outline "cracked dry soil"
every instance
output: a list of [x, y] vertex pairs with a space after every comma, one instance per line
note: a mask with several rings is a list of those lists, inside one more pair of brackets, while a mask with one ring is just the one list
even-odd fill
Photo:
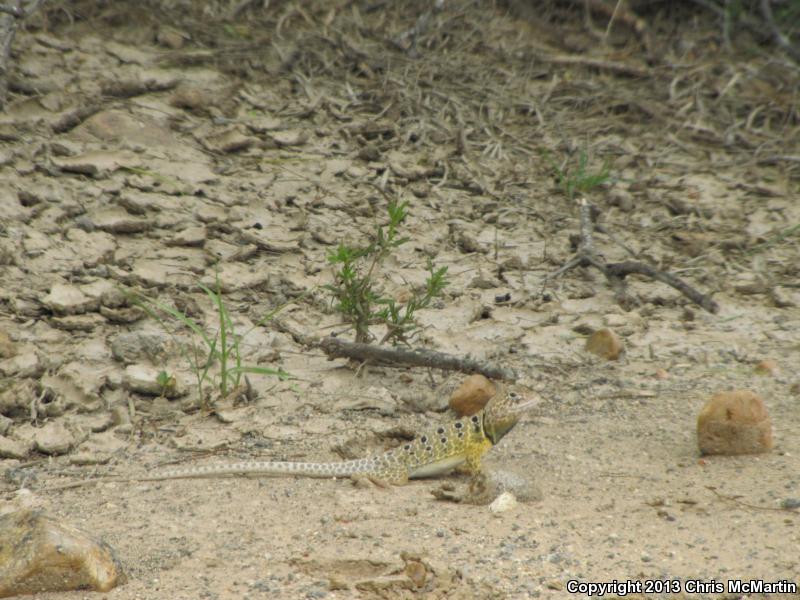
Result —
[[[800, 286], [800, 177], [797, 67], [746, 37], [734, 40], [743, 52], [722, 53], [719, 26], [705, 13], [663, 8], [647, 14], [648, 44], [621, 20], [604, 48], [576, 8], [553, 2], [531, 15], [523, 4], [452, 2], [431, 17], [413, 45], [404, 37], [430, 3], [318, 3], [304, 2], [244, 3], [234, 16], [228, 3], [148, 3], [146, 11], [127, 3], [72, 2], [31, 17], [14, 41], [12, 95], [0, 121], [0, 393], [3, 511], [34, 505], [111, 543], [131, 580], [104, 598], [566, 598], [568, 581], [799, 579], [800, 515], [789, 507], [800, 495]], [[484, 507], [435, 501], [431, 493], [441, 481], [418, 481], [392, 490], [354, 486], [350, 482], [285, 478], [117, 483], [48, 491], [49, 487], [86, 478], [136, 476], [163, 465], [259, 458], [318, 461], [379, 451], [425, 424], [446, 418], [447, 389], [462, 377], [417, 369], [365, 368], [358, 377], [345, 363], [304, 347], [263, 315], [283, 305], [275, 320], [309, 336], [350, 335], [323, 287], [333, 280], [327, 255], [339, 242], [364, 243], [384, 221], [388, 198], [408, 202], [407, 242], [391, 254], [377, 277], [384, 293], [401, 300], [425, 280], [427, 258], [448, 269], [449, 285], [438, 304], [421, 312], [418, 345], [511, 366], [544, 400], [486, 459], [487, 468], [513, 470], [538, 488], [540, 499], [496, 516]], [[216, 397], [215, 411], [199, 410], [196, 381], [183, 353], [193, 334], [167, 317], [160, 322], [125, 300], [125, 289], [175, 307], [215, 332], [215, 309], [199, 285], [215, 286], [218, 279], [247, 364], [286, 370], [295, 380], [250, 375], [254, 397], [249, 403]], [[554, 164], [573, 174], [583, 154], [591, 171], [608, 166], [610, 180], [581, 194], [599, 211], [595, 245], [608, 261], [633, 258], [679, 275], [721, 304], [719, 314], [707, 313], [664, 284], [632, 276], [625, 311], [599, 272], [580, 268], [544, 286], [544, 278], [573, 256], [579, 211], [554, 176]], [[773, 419], [776, 446], [763, 455], [699, 458], [695, 433], [696, 414], [713, 392], [747, 388], [762, 395]], [[609, 326], [622, 337], [627, 351], [619, 361], [605, 362], [583, 351], [586, 331]], [[132, 377], [154, 378], [161, 370], [175, 378], [176, 398], [138, 392]], [[728, 594], [685, 594], [638, 594], [629, 597], [740, 597]], [[753, 368], [761, 360], [775, 361], [766, 375]], [[92, 594], [76, 592], [42, 597], [85, 598]]]

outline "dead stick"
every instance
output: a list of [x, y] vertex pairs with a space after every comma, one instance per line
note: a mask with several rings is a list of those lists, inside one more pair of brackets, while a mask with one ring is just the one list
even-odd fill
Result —
[[607, 263], [599, 257], [594, 248], [593, 235], [594, 226], [591, 207], [584, 198], [579, 205], [580, 223], [580, 240], [578, 249], [574, 257], [559, 269], [545, 278], [545, 283], [560, 276], [564, 273], [579, 266], [584, 267], [593, 266], [604, 274], [612, 287], [618, 303], [625, 304], [625, 279], [627, 275], [636, 274], [647, 276], [673, 287], [692, 301], [711, 313], [716, 314], [720, 308], [717, 302], [694, 288], [676, 276], [662, 271], [644, 263], [629, 261], [618, 263]]
[[353, 343], [331, 337], [326, 337], [317, 344], [331, 359], [339, 357], [372, 362], [394, 367], [411, 366], [419, 366], [470, 373], [479, 373], [491, 379], [497, 379], [509, 381], [515, 381], [518, 377], [513, 370], [500, 367], [494, 364], [484, 363], [471, 359], [458, 357], [425, 349], [408, 349], [393, 347], [384, 347], [361, 343]]
[[711, 313], [716, 314], [719, 310], [719, 304], [709, 297], [701, 293], [689, 285], [679, 278], [669, 273], [661, 271], [649, 265], [643, 263], [627, 261], [619, 263], [607, 264], [605, 268], [605, 273], [607, 277], [615, 277], [623, 279], [630, 274], [638, 274], [650, 277], [668, 285], [679, 291], [695, 303]]

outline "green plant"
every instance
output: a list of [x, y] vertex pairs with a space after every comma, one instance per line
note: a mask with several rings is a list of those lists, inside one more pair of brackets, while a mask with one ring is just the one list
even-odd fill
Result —
[[400, 303], [379, 293], [376, 281], [376, 271], [393, 249], [407, 242], [408, 238], [399, 236], [398, 229], [408, 216], [407, 203], [391, 202], [388, 207], [389, 221], [387, 225], [378, 227], [375, 239], [365, 247], [357, 248], [342, 243], [328, 255], [328, 261], [335, 266], [334, 283], [324, 287], [332, 293], [334, 306], [355, 329], [355, 342], [366, 343], [371, 341], [370, 325], [381, 324], [387, 328], [387, 332], [381, 340], [381, 344], [391, 340], [397, 342], [407, 341], [419, 328], [415, 318], [416, 311], [428, 307], [435, 298], [439, 297], [447, 283], [446, 277], [447, 267], [436, 268], [429, 259], [427, 265], [429, 274], [422, 291], [415, 291], [407, 302]]
[[166, 370], [162, 370], [158, 373], [156, 381], [161, 390], [161, 396], [166, 396], [175, 389], [177, 384], [176, 379], [173, 375], [169, 374]]
[[551, 165], [555, 173], [556, 181], [568, 199], [573, 200], [577, 194], [587, 192], [611, 179], [607, 161], [598, 171], [590, 172], [588, 168], [589, 156], [587, 150], [581, 150], [578, 155], [577, 164], [571, 165], [568, 158], [560, 165], [553, 160], [549, 153], [544, 152], [545, 157]]
[[[162, 315], [187, 328], [193, 333], [196, 339], [189, 343], [177, 343], [180, 353], [186, 359], [195, 375], [201, 407], [206, 407], [212, 403], [206, 399], [210, 397], [206, 392], [210, 382], [223, 398], [232, 390], [240, 386], [242, 375], [249, 374], [275, 376], [281, 379], [288, 379], [290, 374], [280, 369], [244, 365], [240, 343], [249, 332], [273, 318], [284, 306], [278, 307], [263, 317], [247, 331], [241, 335], [236, 333], [230, 314], [221, 293], [218, 279], [215, 292], [202, 284], [198, 284], [212, 302], [217, 320], [217, 331], [211, 333], [189, 316], [174, 307], [155, 301], [141, 295], [131, 295], [132, 302], [138, 305], [161, 325], [164, 330], [174, 337], [173, 329]], [[175, 384], [175, 379], [162, 369], [158, 376], [158, 382], [164, 391]], [[212, 366], [219, 364], [218, 371], [212, 371]]]

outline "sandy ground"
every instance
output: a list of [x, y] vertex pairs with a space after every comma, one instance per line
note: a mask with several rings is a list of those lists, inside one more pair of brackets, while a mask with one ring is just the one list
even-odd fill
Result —
[[[130, 15], [122, 8], [79, 3], [17, 35], [12, 101], [0, 118], [0, 333], [5, 360], [0, 365], [2, 511], [34, 505], [109, 542], [125, 566], [130, 581], [103, 598], [567, 598], [568, 582], [683, 581], [678, 594], [644, 593], [628, 597], [761, 598], [763, 594], [687, 593], [686, 581], [799, 580], [800, 517], [792, 505], [800, 496], [800, 293], [798, 69], [738, 38], [743, 55], [720, 54], [716, 25], [684, 15], [650, 15], [648, 45], [621, 24], [606, 48], [579, 18], [551, 7], [542, 15], [457, 2], [436, 14], [413, 48], [402, 35], [417, 23], [415, 9], [279, 3], [210, 25], [189, 11]], [[339, 242], [366, 243], [386, 217], [387, 197], [409, 202], [408, 242], [392, 253], [376, 276], [385, 294], [401, 299], [425, 280], [427, 258], [448, 269], [449, 284], [440, 300], [420, 314], [418, 345], [510, 366], [543, 401], [486, 459], [486, 468], [521, 474], [537, 498], [505, 513], [433, 499], [442, 481], [420, 481], [387, 490], [348, 482], [287, 478], [111, 483], [54, 491], [48, 488], [93, 477], [133, 477], [167, 464], [201, 464], [246, 458], [322, 461], [383, 450], [407, 432], [446, 419], [447, 391], [464, 376], [434, 371], [369, 367], [358, 375], [345, 363], [303, 346], [263, 315], [283, 306], [276, 320], [308, 336], [351, 335], [324, 288], [334, 277], [326, 257]], [[185, 351], [197, 337], [161, 311], [160, 321], [125, 302], [124, 289], [190, 314], [212, 334], [218, 330], [214, 307], [200, 287], [219, 281], [247, 364], [286, 370], [293, 380], [251, 375], [254, 399], [241, 403], [206, 390], [216, 410], [199, 409], [197, 383]], [[629, 278], [630, 305], [622, 308], [599, 271], [578, 268], [547, 284], [544, 278], [572, 257], [579, 224], [576, 202], [556, 180], [554, 164], [574, 176], [583, 153], [591, 173], [607, 165], [611, 179], [582, 193], [599, 211], [596, 247], [608, 261], [639, 260], [678, 275], [720, 304], [717, 315], [704, 311], [671, 287], [642, 277]], [[695, 429], [698, 412], [712, 394], [741, 387], [762, 395], [774, 422], [775, 448], [765, 455], [699, 458]], [[586, 332], [602, 327], [614, 329], [626, 344], [622, 359], [608, 363], [584, 351]], [[130, 368], [171, 376], [182, 396], [171, 399], [136, 391]], [[428, 572], [420, 591], [404, 576], [404, 557], [418, 557]], [[601, 60], [601, 67], [567, 63], [566, 56]], [[680, 17], [687, 25], [678, 32], [663, 24]], [[776, 364], [766, 375], [754, 369], [764, 359]], [[41, 597], [95, 597], [79, 592]]]

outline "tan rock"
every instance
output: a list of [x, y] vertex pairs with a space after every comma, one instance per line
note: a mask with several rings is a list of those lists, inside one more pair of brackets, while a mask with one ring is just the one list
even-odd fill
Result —
[[169, 100], [170, 105], [179, 108], [183, 108], [192, 110], [205, 109], [214, 104], [213, 95], [209, 93], [203, 88], [198, 86], [186, 85], [182, 85], [177, 88], [171, 96]]
[[662, 368], [657, 368], [654, 374], [655, 379], [660, 380], [664, 380], [669, 378], [669, 372]]
[[587, 339], [585, 349], [590, 352], [607, 360], [617, 360], [621, 354], [624, 348], [621, 340], [618, 335], [608, 328], [604, 328], [596, 331]]
[[50, 293], [42, 299], [43, 304], [49, 308], [54, 313], [60, 315], [67, 315], [82, 314], [92, 309], [94, 303], [92, 299], [88, 297], [76, 286], [70, 284], [56, 283], [52, 287]]
[[25, 459], [30, 452], [30, 446], [18, 440], [16, 440], [0, 435], [0, 458]]
[[93, 539], [78, 529], [63, 524], [43, 515], [40, 511], [23, 510], [0, 516], [0, 538], [3, 542], [0, 546], [0, 598], [26, 594], [37, 594], [56, 591], [86, 590], [107, 591], [125, 581], [125, 576], [110, 547], [103, 543]]
[[91, 221], [96, 228], [110, 234], [127, 234], [140, 233], [153, 228], [153, 224], [152, 220], [132, 215], [122, 208], [117, 206], [107, 206], [91, 212], [90, 217]]
[[698, 416], [697, 431], [700, 454], [716, 454], [731, 455], [761, 453], [769, 451], [773, 447], [772, 428], [771, 421], [765, 405], [760, 396], [748, 390], [739, 390], [718, 393], [709, 400]]
[[139, 165], [140, 159], [133, 153], [124, 151], [114, 152], [107, 150], [91, 152], [72, 157], [51, 157], [53, 164], [64, 171], [87, 175], [99, 179], [105, 178], [115, 171], [122, 167], [134, 167]]
[[45, 454], [52, 455], [60, 455], [68, 453], [76, 443], [75, 436], [65, 426], [61, 421], [50, 421], [40, 428], [35, 430], [33, 440], [36, 450]]
[[496, 389], [495, 385], [483, 375], [476, 374], [467, 377], [457, 389], [453, 393], [449, 401], [449, 405], [459, 416], [469, 416], [481, 411], [490, 398], [494, 396]]
[[27, 351], [4, 360], [0, 360], [0, 376], [4, 377], [31, 378], [41, 375], [46, 370], [47, 365], [43, 364], [38, 354], [34, 351]]
[[150, 396], [163, 396], [169, 398], [177, 398], [186, 395], [187, 391], [182, 379], [170, 374], [165, 381], [159, 375], [163, 372], [156, 367], [140, 364], [134, 364], [126, 367], [123, 377], [123, 387], [130, 391]]

